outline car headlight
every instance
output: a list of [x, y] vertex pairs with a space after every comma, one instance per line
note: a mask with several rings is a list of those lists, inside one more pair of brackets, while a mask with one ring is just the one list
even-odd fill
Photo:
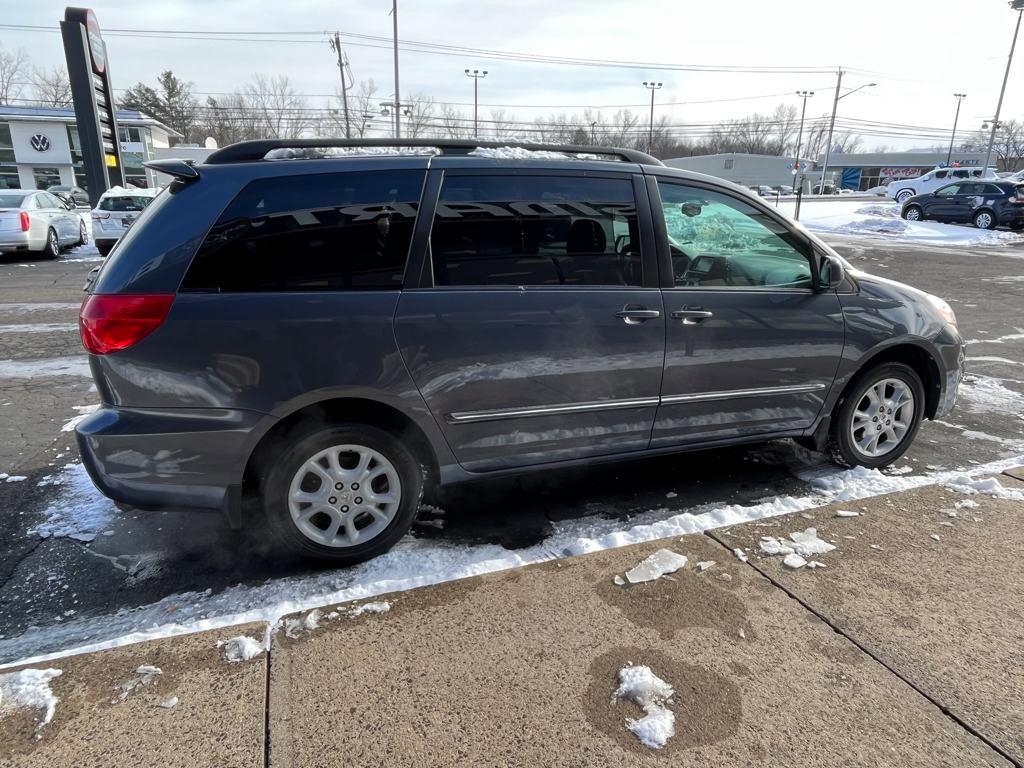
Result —
[[928, 300], [944, 320], [955, 328], [957, 328], [957, 320], [954, 312], [950, 305], [944, 300], [931, 294], [927, 294]]

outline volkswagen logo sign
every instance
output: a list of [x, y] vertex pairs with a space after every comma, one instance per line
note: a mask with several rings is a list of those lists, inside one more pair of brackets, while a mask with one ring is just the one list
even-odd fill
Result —
[[39, 152], [45, 152], [49, 150], [51, 145], [50, 139], [44, 134], [38, 133], [31, 136], [30, 141], [32, 148]]

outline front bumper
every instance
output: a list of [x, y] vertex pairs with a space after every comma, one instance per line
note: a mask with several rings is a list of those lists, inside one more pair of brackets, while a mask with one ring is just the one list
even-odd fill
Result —
[[103, 407], [77, 425], [76, 435], [83, 463], [96, 486], [104, 495], [116, 501], [144, 508], [190, 508], [225, 509], [230, 488], [240, 486], [248, 454], [248, 438], [255, 427], [269, 417], [257, 412], [221, 409], [134, 409]]
[[956, 403], [959, 386], [965, 376], [966, 347], [957, 330], [951, 326], [947, 326], [936, 341], [943, 365], [940, 370], [941, 382], [941, 389], [934, 418], [938, 419], [947, 416], [953, 409]]

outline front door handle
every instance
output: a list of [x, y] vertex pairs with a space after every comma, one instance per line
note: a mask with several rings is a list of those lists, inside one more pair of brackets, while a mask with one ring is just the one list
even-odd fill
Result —
[[693, 308], [686, 307], [682, 309], [671, 312], [671, 319], [681, 320], [683, 325], [696, 325], [705, 321], [713, 316], [713, 312], [697, 307]]
[[628, 325], [636, 325], [650, 320], [659, 318], [661, 314], [660, 310], [653, 309], [649, 309], [634, 305], [628, 305], [621, 310], [615, 313], [615, 316], [621, 319]]

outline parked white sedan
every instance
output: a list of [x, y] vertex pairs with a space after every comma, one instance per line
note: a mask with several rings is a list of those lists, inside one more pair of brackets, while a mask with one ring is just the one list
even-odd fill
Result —
[[87, 225], [81, 216], [66, 203], [52, 194], [44, 191], [15, 189], [0, 189], [0, 253], [27, 251], [45, 255], [52, 258], [58, 257], [62, 249], [83, 244], [88, 240]]
[[115, 186], [103, 193], [96, 208], [91, 212], [93, 227], [93, 239], [100, 254], [104, 256], [108, 255], [118, 240], [159, 192], [159, 189], [141, 188], [126, 188]]

